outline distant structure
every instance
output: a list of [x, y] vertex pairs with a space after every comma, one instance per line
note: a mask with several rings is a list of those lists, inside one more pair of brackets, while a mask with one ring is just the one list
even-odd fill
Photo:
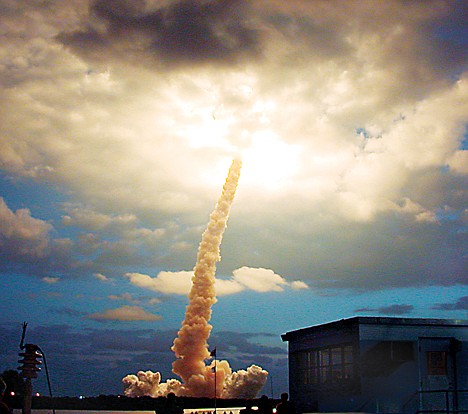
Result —
[[289, 332], [282, 335], [282, 340], [288, 344], [289, 378], [290, 395], [299, 413], [317, 412], [430, 413], [447, 413], [468, 412], [468, 320], [425, 319], [374, 317], [354, 317]]

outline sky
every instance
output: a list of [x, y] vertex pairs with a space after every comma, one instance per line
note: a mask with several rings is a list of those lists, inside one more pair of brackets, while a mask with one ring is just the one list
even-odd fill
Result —
[[[224, 236], [216, 276], [217, 303], [212, 308], [210, 345], [237, 370], [255, 363], [271, 373], [262, 393], [276, 397], [287, 388], [287, 346], [279, 335], [296, 329], [355, 316], [373, 316], [468, 319], [467, 259], [468, 91], [468, 4], [464, 1], [212, 0], [0, 0], [0, 371], [16, 369], [23, 321], [28, 322], [26, 342], [39, 345], [46, 355], [54, 395], [122, 394], [122, 377], [143, 370], [159, 371], [163, 379], [174, 378], [170, 368], [175, 356], [170, 349], [183, 320], [199, 244], [233, 159], [242, 159], [242, 170]], [[34, 390], [47, 394], [44, 369], [33, 383]]]

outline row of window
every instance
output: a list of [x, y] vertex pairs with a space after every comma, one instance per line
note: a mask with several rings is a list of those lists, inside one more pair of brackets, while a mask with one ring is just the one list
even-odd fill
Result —
[[353, 378], [353, 351], [351, 345], [341, 345], [300, 352], [296, 354], [296, 361], [297, 371], [301, 377], [301, 382], [304, 384], [319, 385], [344, 384], [342, 383]]
[[[296, 360], [296, 368], [302, 383], [309, 385], [342, 385], [353, 379], [354, 372], [353, 365], [353, 349], [351, 345], [341, 345], [299, 352], [295, 354]], [[430, 351], [426, 353], [427, 357], [427, 366], [428, 370], [427, 375], [432, 376], [447, 375], [447, 353], [443, 351]]]

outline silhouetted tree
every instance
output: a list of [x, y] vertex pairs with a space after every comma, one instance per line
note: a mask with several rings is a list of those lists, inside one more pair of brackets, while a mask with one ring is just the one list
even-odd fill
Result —
[[24, 390], [24, 380], [21, 376], [19, 372], [15, 370], [6, 370], [0, 375], [6, 383], [7, 387], [5, 395], [10, 395], [12, 391], [17, 395], [22, 395]]

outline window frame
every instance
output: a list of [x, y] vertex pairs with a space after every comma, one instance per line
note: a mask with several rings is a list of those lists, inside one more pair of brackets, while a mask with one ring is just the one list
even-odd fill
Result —
[[448, 376], [448, 369], [447, 360], [448, 358], [447, 351], [426, 351], [427, 369], [427, 376]]
[[338, 344], [317, 348], [310, 349], [298, 352], [297, 357], [298, 367], [298, 371], [303, 385], [309, 385], [319, 387], [330, 387], [342, 386], [349, 383], [355, 379], [355, 372], [354, 349], [352, 343], [346, 343], [342, 344]]

